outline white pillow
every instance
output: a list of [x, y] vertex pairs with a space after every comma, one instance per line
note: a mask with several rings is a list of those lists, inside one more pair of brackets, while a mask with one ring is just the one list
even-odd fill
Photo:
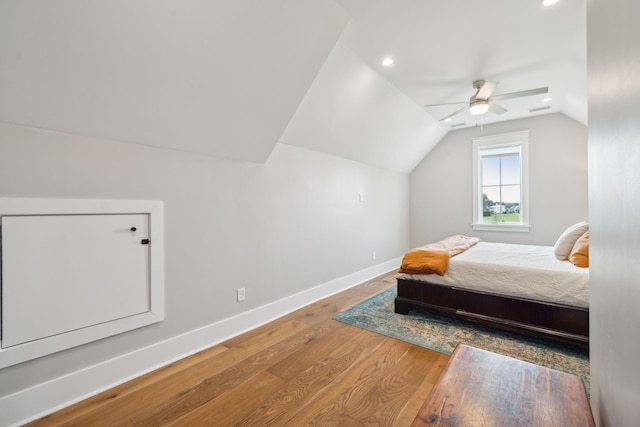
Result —
[[587, 222], [579, 222], [567, 228], [557, 240], [554, 246], [554, 252], [556, 257], [560, 260], [567, 260], [570, 253], [577, 240], [587, 231], [589, 230], [589, 226]]

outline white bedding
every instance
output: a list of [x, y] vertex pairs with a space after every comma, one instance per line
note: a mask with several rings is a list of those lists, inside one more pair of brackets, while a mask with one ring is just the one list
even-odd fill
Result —
[[399, 277], [458, 287], [569, 305], [588, 308], [589, 304], [589, 268], [578, 268], [568, 261], [560, 261], [555, 256], [553, 247], [480, 242], [462, 253], [451, 258], [445, 275], [415, 275], [403, 274]]

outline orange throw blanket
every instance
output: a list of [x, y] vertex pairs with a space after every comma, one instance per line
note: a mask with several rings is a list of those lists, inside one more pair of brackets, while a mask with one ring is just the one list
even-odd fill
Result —
[[411, 250], [405, 254], [399, 272], [409, 274], [433, 274], [444, 275], [448, 269], [449, 258], [463, 252], [481, 240], [475, 237], [470, 237], [462, 235], [454, 235], [446, 238], [436, 243], [430, 244], [417, 248]]

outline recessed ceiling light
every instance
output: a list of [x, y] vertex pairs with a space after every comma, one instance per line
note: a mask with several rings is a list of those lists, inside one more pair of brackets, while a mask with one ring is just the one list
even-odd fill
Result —
[[547, 103], [552, 101], [552, 98], [550, 97], [546, 97], [542, 99], [542, 102]]
[[560, 0], [542, 0], [542, 5], [545, 6], [550, 6], [555, 4]]
[[450, 117], [447, 118], [443, 121], [447, 122], [451, 122], [452, 120], [452, 118]]
[[392, 65], [394, 62], [392, 58], [388, 57], [384, 59], [383, 58], [382, 65], [387, 66], [387, 67]]

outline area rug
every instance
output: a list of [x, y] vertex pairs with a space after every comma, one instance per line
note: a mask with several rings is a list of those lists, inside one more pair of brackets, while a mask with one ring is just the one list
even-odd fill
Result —
[[447, 354], [451, 354], [458, 343], [462, 343], [539, 365], [581, 376], [589, 393], [590, 387], [589, 364], [588, 350], [514, 333], [502, 331], [498, 329], [444, 316], [413, 311], [406, 315], [394, 313], [394, 299], [397, 293], [395, 285], [388, 289], [335, 316], [336, 320], [391, 337]]

